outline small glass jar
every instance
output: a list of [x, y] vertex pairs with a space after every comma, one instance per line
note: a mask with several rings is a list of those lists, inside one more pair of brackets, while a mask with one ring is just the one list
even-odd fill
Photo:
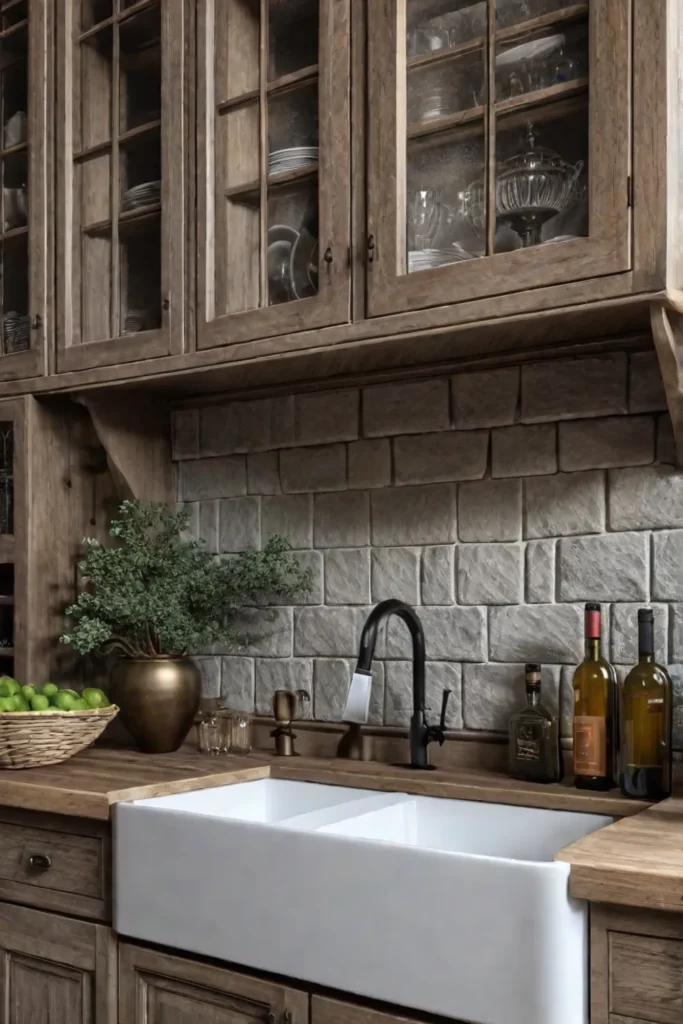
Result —
[[236, 754], [244, 755], [249, 754], [252, 748], [252, 716], [248, 713], [235, 711], [231, 713], [231, 723], [229, 753]]
[[222, 740], [221, 733], [221, 720], [216, 710], [202, 712], [198, 727], [198, 752], [215, 756], [221, 753]]

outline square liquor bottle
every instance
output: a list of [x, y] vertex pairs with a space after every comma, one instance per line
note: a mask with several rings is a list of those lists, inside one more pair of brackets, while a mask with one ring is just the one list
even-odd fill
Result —
[[509, 774], [516, 778], [543, 783], [556, 783], [562, 780], [564, 767], [559, 734], [559, 720], [541, 702], [541, 666], [537, 664], [526, 664], [525, 672], [526, 705], [510, 717], [509, 728]]

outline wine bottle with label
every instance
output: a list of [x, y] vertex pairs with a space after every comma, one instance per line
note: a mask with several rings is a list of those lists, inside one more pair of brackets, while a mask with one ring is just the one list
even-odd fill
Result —
[[526, 664], [525, 673], [526, 704], [520, 710], [511, 716], [509, 724], [509, 772], [514, 777], [542, 783], [556, 783], [562, 780], [564, 765], [560, 742], [558, 717], [545, 707], [541, 699], [541, 664]]
[[671, 738], [672, 722], [672, 682], [665, 668], [654, 662], [654, 617], [652, 609], [640, 609], [638, 613], [638, 643], [639, 659], [624, 681], [621, 698], [620, 789], [625, 796], [656, 801], [670, 795], [672, 778]]
[[576, 787], [580, 789], [608, 790], [614, 787], [614, 728], [616, 713], [616, 674], [611, 664], [601, 654], [601, 621], [600, 604], [585, 605], [585, 658], [575, 671], [573, 678], [574, 707], [573, 730], [573, 767]]

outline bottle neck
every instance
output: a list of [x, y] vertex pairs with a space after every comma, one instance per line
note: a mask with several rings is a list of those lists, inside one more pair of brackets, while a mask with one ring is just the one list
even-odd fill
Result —
[[599, 637], [585, 637], [585, 660], [597, 662], [601, 657], [601, 646]]
[[638, 629], [639, 663], [654, 663], [654, 636], [653, 621], [647, 621], [639, 620]]
[[526, 691], [527, 705], [534, 707], [540, 703], [540, 686], [527, 686]]

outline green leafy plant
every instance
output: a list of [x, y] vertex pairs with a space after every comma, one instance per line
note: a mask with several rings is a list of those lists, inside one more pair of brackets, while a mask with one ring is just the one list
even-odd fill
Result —
[[181, 656], [217, 643], [236, 649], [254, 639], [235, 624], [241, 609], [288, 597], [310, 590], [310, 572], [299, 565], [284, 537], [272, 536], [261, 551], [248, 551], [223, 560], [207, 551], [203, 542], [186, 539], [190, 514], [186, 511], [175, 512], [166, 504], [124, 500], [108, 530], [115, 543], [108, 547], [93, 539], [85, 539], [85, 558], [78, 566], [86, 587], [66, 612], [74, 625], [59, 639], [83, 655], [97, 650], [108, 652], [115, 650], [129, 657]]

